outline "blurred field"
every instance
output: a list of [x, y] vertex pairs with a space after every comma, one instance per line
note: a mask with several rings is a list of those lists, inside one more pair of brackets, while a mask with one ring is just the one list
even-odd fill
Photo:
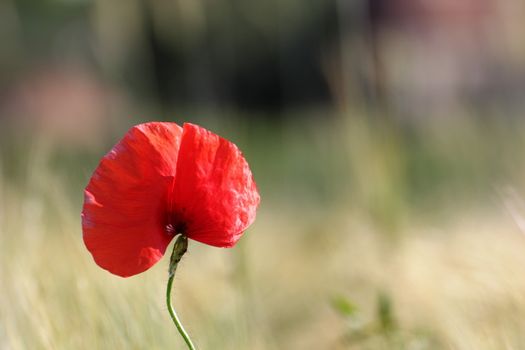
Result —
[[[525, 237], [517, 224], [525, 211], [521, 199], [524, 161], [520, 157], [525, 129], [521, 123], [500, 120], [482, 128], [466, 119], [456, 127], [420, 129], [410, 138], [358, 118], [334, 119], [326, 123], [312, 117], [305, 122], [264, 128], [256, 122], [226, 121], [217, 131], [237, 142], [250, 160], [263, 198], [257, 221], [238, 245], [232, 250], [216, 249], [192, 242], [175, 279], [175, 303], [186, 326], [201, 349], [522, 349], [525, 345], [525, 273]], [[4, 134], [2, 140], [0, 203], [0, 349], [156, 349], [184, 347], [163, 305], [167, 263], [165, 258], [149, 271], [127, 280], [112, 276], [95, 265], [82, 243], [79, 217], [83, 188], [104, 148], [89, 152], [58, 146], [53, 140], [36, 136], [22, 138]], [[378, 315], [378, 300], [382, 300], [383, 308]]]
[[175, 278], [174, 301], [182, 320], [199, 349], [270, 350], [350, 350], [525, 349], [525, 73], [524, 2], [496, 0], [310, 0], [249, 1], [241, 0], [106, 1], [102, 0], [2, 0], [0, 12], [0, 350], [41, 349], [180, 349], [185, 348], [165, 309], [166, 257], [146, 273], [127, 279], [112, 276], [95, 264], [82, 243], [80, 216], [84, 188], [99, 160], [132, 125], [151, 120], [197, 123], [237, 143], [250, 163], [262, 198], [257, 220], [234, 249], [218, 249], [191, 242]]

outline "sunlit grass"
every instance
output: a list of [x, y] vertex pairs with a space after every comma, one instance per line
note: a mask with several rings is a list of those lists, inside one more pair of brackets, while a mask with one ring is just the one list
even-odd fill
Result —
[[[523, 161], [519, 159], [522, 129], [498, 124], [492, 127], [469, 124], [453, 129], [420, 129], [410, 139], [404, 131], [358, 121], [334, 118], [320, 125], [318, 120], [259, 129], [256, 122], [241, 125], [242, 133], [227, 135], [241, 146], [251, 163], [263, 197], [256, 223], [234, 249], [214, 249], [192, 241], [178, 271], [174, 287], [174, 304], [199, 349], [520, 349], [524, 347], [525, 293], [525, 237], [505, 208], [499, 187], [510, 185], [521, 194]], [[148, 272], [125, 280], [101, 270], [92, 260], [81, 239], [80, 214], [82, 190], [101, 151], [81, 151], [59, 147], [50, 140], [37, 137], [17, 145], [3, 141], [0, 184], [0, 349], [150, 349], [183, 348], [183, 343], [171, 323], [164, 303], [167, 263], [166, 257]], [[390, 299], [394, 326], [390, 334], [377, 329], [358, 340], [351, 334], [360, 327], [377, 321], [377, 300], [381, 292]], [[338, 295], [356, 306], [355, 314], [343, 315], [332, 303]]]

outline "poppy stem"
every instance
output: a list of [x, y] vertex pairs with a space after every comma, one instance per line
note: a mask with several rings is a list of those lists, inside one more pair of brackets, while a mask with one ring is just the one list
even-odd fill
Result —
[[178, 237], [174, 245], [173, 251], [170, 259], [169, 272], [169, 277], [167, 285], [166, 298], [167, 307], [171, 317], [180, 334], [183, 338], [187, 345], [190, 350], [194, 350], [196, 349], [178, 317], [175, 310], [172, 305], [171, 298], [171, 291], [175, 274], [176, 269], [182, 257], [187, 250], [188, 242], [187, 237], [181, 234]]

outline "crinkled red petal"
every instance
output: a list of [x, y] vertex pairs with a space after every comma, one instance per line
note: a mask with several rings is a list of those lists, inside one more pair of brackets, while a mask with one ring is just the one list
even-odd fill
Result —
[[214, 246], [223, 247], [231, 247], [237, 242], [246, 228], [255, 220], [256, 212], [260, 199], [250, 168], [239, 149], [232, 143], [201, 127], [187, 123], [183, 126], [183, 132], [177, 165], [177, 175], [174, 185], [172, 196], [175, 207], [174, 216], [183, 220], [186, 235], [191, 239]]
[[98, 265], [112, 273], [125, 277], [131, 276], [147, 270], [162, 257], [173, 235], [166, 232], [164, 225], [165, 221], [167, 194], [171, 187], [176, 171], [177, 158], [183, 129], [174, 123], [153, 123], [140, 124], [131, 128], [121, 141], [102, 159], [85, 190], [85, 199], [82, 214], [83, 239]]

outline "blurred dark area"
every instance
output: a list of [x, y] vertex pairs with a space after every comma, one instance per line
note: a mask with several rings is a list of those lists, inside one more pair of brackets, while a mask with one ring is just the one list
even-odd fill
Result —
[[2, 17], [5, 38], [1, 56], [2, 85], [4, 92], [22, 77], [27, 79], [28, 69], [38, 71], [28, 75], [38, 75], [53, 70], [56, 75], [72, 65], [88, 72], [92, 79], [123, 88], [132, 96], [163, 107], [168, 110], [180, 105], [223, 105], [251, 111], [279, 111], [290, 106], [326, 104], [330, 102], [330, 92], [321, 64], [322, 55], [338, 43], [338, 26], [335, 4], [322, 1], [313, 1], [308, 7], [291, 3], [260, 4], [240, 1], [196, 2], [184, 1], [134, 1], [124, 4], [95, 1], [8, 1], [3, 4]]
[[[257, 23], [253, 23], [254, 14], [249, 12], [257, 11], [256, 6], [247, 13], [245, 3], [241, 1], [232, 1], [226, 18], [217, 20], [213, 13], [209, 13], [209, 20], [203, 23], [203, 33], [187, 50], [169, 41], [169, 31], [179, 31], [176, 24], [163, 30], [155, 26], [156, 20], [153, 7], [144, 4], [146, 38], [151, 49], [155, 87], [161, 103], [165, 105], [180, 103], [229, 104], [248, 110], [279, 111], [286, 107], [301, 105], [312, 105], [331, 102], [328, 86], [323, 76], [320, 61], [323, 52], [336, 42], [338, 26], [334, 6], [320, 6], [319, 12], [305, 23], [301, 23], [288, 25], [280, 21], [278, 9], [273, 15], [275, 28], [258, 28]], [[208, 15], [204, 8], [204, 16]], [[221, 26], [227, 27], [221, 30]]]
[[205, 106], [265, 113], [269, 117], [277, 118], [289, 110], [327, 107], [346, 108], [350, 106], [387, 107], [387, 114], [411, 119], [435, 112], [441, 113], [459, 105], [483, 109], [497, 107], [512, 112], [522, 108], [525, 79], [521, 25], [523, 5], [494, 0], [473, 1], [361, 0], [312, 0], [308, 4], [295, 0], [263, 2], [232, 0], [210, 1], [200, 0], [107, 2], [99, 0], [3, 0], [0, 11], [2, 46], [0, 50], [0, 78], [3, 115], [28, 107], [24, 99], [31, 89], [44, 89], [49, 96], [39, 103], [53, 103], [53, 89], [63, 88], [80, 99], [88, 97], [98, 101], [77, 101], [104, 106], [117, 96], [160, 107], [166, 112], [189, 106]]

